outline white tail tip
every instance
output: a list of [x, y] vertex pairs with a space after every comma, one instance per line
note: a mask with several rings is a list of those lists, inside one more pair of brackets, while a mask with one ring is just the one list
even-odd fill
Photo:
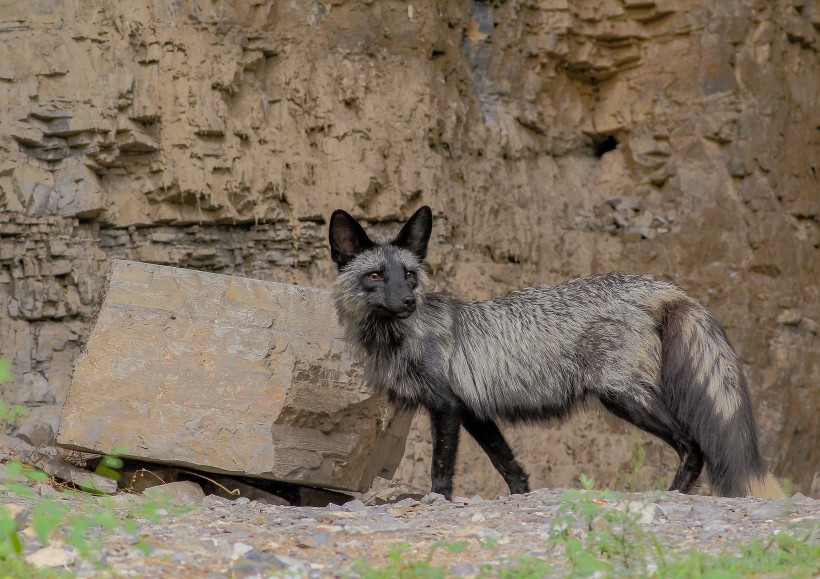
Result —
[[752, 479], [750, 482], [750, 495], [757, 498], [772, 499], [784, 499], [784, 494], [779, 484], [771, 473], [767, 473], [760, 479]]

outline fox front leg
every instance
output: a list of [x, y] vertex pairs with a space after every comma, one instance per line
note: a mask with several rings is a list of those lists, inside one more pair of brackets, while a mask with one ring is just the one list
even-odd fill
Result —
[[452, 500], [453, 481], [459, 441], [459, 433], [462, 420], [461, 414], [458, 409], [447, 408], [445, 409], [430, 409], [430, 416], [433, 448], [432, 469], [432, 492], [443, 495], [447, 500]]

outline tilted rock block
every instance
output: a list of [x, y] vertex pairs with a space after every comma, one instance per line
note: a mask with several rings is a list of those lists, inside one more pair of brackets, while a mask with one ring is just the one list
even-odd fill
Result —
[[391, 477], [402, 456], [410, 419], [405, 415], [394, 415], [386, 400], [371, 393], [343, 343], [329, 291], [115, 259], [107, 273], [96, 318], [82, 355], [78, 358], [59, 427], [58, 444], [68, 448], [104, 453], [119, 451], [124, 456], [218, 472], [253, 476], [288, 482], [356, 491], [366, 490], [375, 476]]

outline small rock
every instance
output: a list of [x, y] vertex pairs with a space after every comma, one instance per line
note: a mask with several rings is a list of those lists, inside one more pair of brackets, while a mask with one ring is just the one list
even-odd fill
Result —
[[655, 516], [662, 513], [656, 504], [649, 504], [638, 501], [615, 502], [610, 506], [629, 515], [637, 518], [637, 522], [641, 524], [650, 524], [654, 520]]
[[35, 486], [35, 490], [40, 497], [48, 497], [53, 495], [58, 492], [54, 487], [47, 483], [40, 483]]
[[452, 573], [456, 576], [467, 576], [471, 577], [476, 575], [476, 567], [468, 563], [462, 563], [457, 565], [452, 568]]
[[78, 467], [56, 456], [52, 456], [46, 452], [35, 449], [29, 451], [21, 451], [20, 460], [36, 467], [48, 474], [57, 478], [74, 484], [82, 489], [96, 493], [113, 494], [117, 491], [117, 481], [91, 472]]
[[233, 501], [220, 496], [214, 495], [208, 495], [203, 499], [202, 504], [204, 507], [227, 506], [232, 505]]
[[761, 507], [751, 510], [750, 515], [751, 520], [757, 521], [764, 520], [775, 520], [784, 514], [783, 506], [778, 505], [765, 504]]
[[680, 521], [688, 518], [691, 513], [691, 506], [668, 503], [658, 506], [659, 512], [659, 516], [664, 516], [670, 521]]
[[282, 567], [282, 562], [275, 554], [257, 549], [253, 549], [245, 555], [245, 560], [253, 561], [269, 567]]
[[702, 532], [697, 535], [697, 541], [707, 541], [717, 537], [721, 537], [727, 535], [725, 534], [733, 528], [729, 525], [711, 523], [704, 526]]
[[614, 215], [614, 220], [616, 224], [620, 227], [625, 228], [630, 225], [630, 221], [623, 214], [619, 212]]
[[606, 204], [616, 210], [621, 209], [630, 209], [637, 212], [641, 206], [641, 197], [628, 196], [626, 197], [616, 197], [606, 200]]
[[389, 480], [378, 477], [374, 481], [369, 491], [361, 495], [360, 498], [366, 505], [371, 506], [395, 503], [407, 498], [412, 498], [419, 501], [425, 494], [422, 490]]
[[352, 513], [344, 511], [337, 511], [329, 510], [323, 512], [317, 513], [315, 517], [315, 521], [322, 523], [333, 523], [340, 520], [351, 519], [355, 518], [356, 515]]
[[419, 500], [409, 497], [406, 498], [399, 501], [394, 504], [395, 507], [408, 507], [415, 506], [421, 504]]
[[74, 551], [63, 548], [48, 546], [40, 549], [26, 556], [26, 560], [31, 564], [38, 568], [48, 567], [47, 568], [67, 567], [74, 563], [77, 557]]
[[440, 494], [431, 492], [421, 498], [420, 502], [431, 505], [446, 503], [448, 502], [444, 496]]
[[4, 505], [0, 508], [4, 509], [15, 522], [16, 529], [19, 531], [23, 530], [27, 525], [31, 511], [32, 510], [19, 504], [9, 503]]
[[253, 547], [244, 543], [238, 542], [233, 544], [232, 548], [232, 552], [231, 559], [236, 560], [243, 556], [247, 553], [254, 549]]
[[102, 497], [97, 497], [97, 501], [102, 504], [110, 504], [114, 506], [114, 508], [127, 508], [140, 503], [143, 499], [141, 495], [125, 492], [120, 492], [112, 496]]
[[55, 432], [51, 424], [43, 421], [35, 420], [27, 420], [25, 424], [19, 428], [15, 435], [22, 440], [36, 447], [46, 447], [54, 444], [55, 440]]
[[297, 540], [297, 545], [304, 548], [319, 548], [323, 546], [327, 541], [330, 535], [327, 531], [322, 531], [311, 536]]
[[349, 533], [359, 533], [363, 534], [380, 533], [403, 531], [410, 528], [408, 524], [400, 520], [396, 519], [392, 521], [382, 520], [384, 521], [377, 521], [347, 522], [345, 525], [345, 531]]
[[810, 504], [818, 501], [799, 492], [797, 492], [791, 497], [791, 501], [795, 504]]
[[146, 498], [155, 499], [170, 498], [174, 505], [179, 506], [187, 504], [202, 504], [205, 497], [203, 490], [198, 484], [190, 481], [180, 481], [152, 487], [145, 490], [143, 494]]
[[242, 560], [234, 564], [230, 569], [228, 575], [230, 577], [238, 579], [264, 579], [270, 575], [267, 566], [254, 561]]
[[408, 497], [386, 508], [386, 512], [392, 515], [400, 515], [415, 510], [423, 504], [419, 501]]
[[361, 500], [355, 499], [344, 504], [343, 507], [345, 511], [352, 512], [356, 512], [364, 510], [367, 510], [367, 507]]
[[210, 555], [214, 556], [230, 558], [233, 551], [231, 546], [228, 541], [216, 539], [212, 537], [205, 537], [200, 539], [200, 544]]
[[304, 565], [296, 559], [285, 555], [274, 554], [276, 560], [280, 563], [282, 567], [295, 572], [303, 572], [306, 570]]

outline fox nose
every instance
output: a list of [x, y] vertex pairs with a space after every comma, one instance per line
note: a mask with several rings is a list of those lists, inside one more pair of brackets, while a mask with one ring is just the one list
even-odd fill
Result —
[[416, 304], [416, 300], [414, 296], [411, 295], [404, 298], [403, 302], [406, 308], [410, 309], [415, 308]]

